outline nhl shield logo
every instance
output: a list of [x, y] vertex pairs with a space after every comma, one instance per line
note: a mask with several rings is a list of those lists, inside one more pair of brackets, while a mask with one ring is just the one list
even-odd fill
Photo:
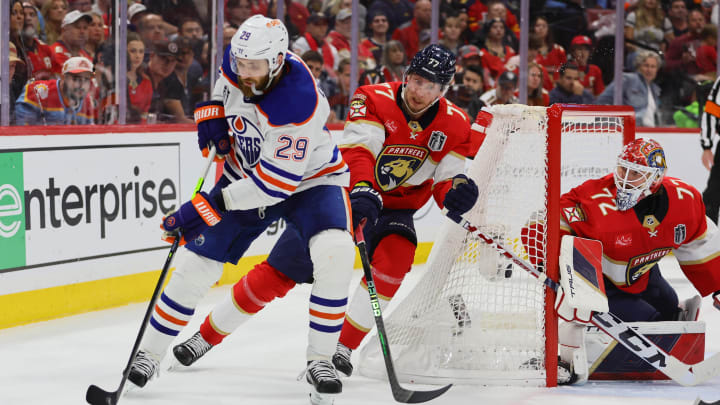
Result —
[[437, 152], [442, 150], [448, 137], [443, 132], [439, 131], [433, 131], [430, 137], [428, 142], [428, 146], [431, 151]]
[[385, 147], [376, 160], [375, 172], [376, 182], [383, 191], [389, 191], [394, 189], [401, 185], [411, 177], [419, 168], [424, 162], [429, 154], [428, 149], [414, 145], [390, 145]]
[[685, 224], [679, 224], [674, 227], [674, 240], [675, 244], [680, 244], [685, 241], [686, 237], [686, 228]]

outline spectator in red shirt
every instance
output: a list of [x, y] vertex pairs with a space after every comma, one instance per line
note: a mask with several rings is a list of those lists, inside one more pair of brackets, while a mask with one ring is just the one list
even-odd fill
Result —
[[338, 51], [341, 55], [342, 58], [350, 56], [350, 44], [352, 13], [351, 9], [346, 8], [341, 10], [336, 14], [334, 29], [327, 34], [327, 39]]
[[145, 52], [145, 47], [139, 35], [131, 32], [127, 36], [128, 67], [127, 76], [128, 96], [127, 123], [147, 123], [147, 116], [151, 103], [153, 92], [153, 87], [150, 79], [145, 72], [143, 61]]
[[430, 0], [417, 0], [414, 7], [414, 18], [409, 22], [397, 28], [392, 35], [392, 39], [400, 41], [405, 49], [406, 55], [408, 60], [412, 59], [419, 49], [419, 37], [422, 30], [430, 28], [430, 21], [432, 12]]
[[301, 55], [311, 50], [319, 52], [323, 57], [325, 70], [330, 74], [334, 74], [335, 69], [339, 60], [337, 49], [328, 42], [326, 38], [328, 27], [328, 18], [322, 13], [314, 13], [307, 19], [307, 29], [305, 33], [293, 43], [291, 48], [294, 53]]
[[540, 65], [544, 66], [550, 75], [554, 75], [562, 65], [567, 62], [566, 50], [560, 45], [555, 43], [554, 40], [553, 35], [549, 27], [548, 20], [542, 16], [538, 16], [535, 20], [531, 27], [531, 33], [539, 36], [542, 40], [542, 45], [539, 50], [540, 54], [537, 59], [537, 61]]
[[483, 28], [483, 32], [486, 33], [484, 42], [481, 46], [480, 53], [483, 68], [489, 72], [493, 81], [490, 85], [494, 85], [494, 80], [503, 72], [507, 70], [506, 65], [509, 59], [517, 53], [508, 45], [504, 45], [503, 40], [506, 27], [504, 22], [497, 18], [487, 22]]
[[577, 36], [572, 39], [570, 46], [570, 52], [574, 62], [578, 66], [579, 76], [579, 82], [596, 97], [600, 95], [604, 91], [605, 87], [602, 77], [602, 73], [599, 67], [596, 65], [588, 63], [592, 49], [592, 40], [586, 36]]
[[700, 35], [701, 37], [701, 45], [697, 50], [697, 57], [696, 62], [699, 69], [699, 75], [705, 76], [709, 80], [714, 80], [717, 69], [717, 26], [712, 24], [708, 24], [703, 27]]
[[700, 33], [705, 25], [706, 20], [701, 10], [693, 9], [688, 13], [688, 32], [676, 38], [670, 42], [665, 58], [664, 70], [669, 73], [678, 72], [694, 75], [699, 73], [699, 69], [696, 63], [696, 52], [701, 43]]
[[376, 11], [374, 15], [372, 15], [369, 21], [369, 32], [368, 37], [363, 40], [359, 45], [363, 53], [367, 53], [372, 54], [376, 66], [380, 64], [383, 51], [383, 47], [386, 43], [388, 39], [388, 34], [389, 24], [387, 16], [381, 11]]
[[76, 10], [66, 14], [62, 24], [60, 40], [54, 43], [51, 47], [53, 63], [53, 72], [60, 77], [63, 64], [70, 58], [76, 56], [81, 56], [90, 59], [91, 57], [85, 49], [88, 39], [88, 27], [93, 18], [89, 15]]

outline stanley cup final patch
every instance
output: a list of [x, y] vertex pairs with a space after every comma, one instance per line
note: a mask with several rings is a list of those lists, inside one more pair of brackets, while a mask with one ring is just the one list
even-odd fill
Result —
[[686, 237], [686, 228], [685, 224], [679, 224], [674, 227], [674, 240], [675, 244], [680, 244], [685, 241]]
[[443, 132], [439, 131], [433, 131], [430, 137], [428, 142], [428, 146], [431, 151], [437, 152], [442, 150], [448, 137]]

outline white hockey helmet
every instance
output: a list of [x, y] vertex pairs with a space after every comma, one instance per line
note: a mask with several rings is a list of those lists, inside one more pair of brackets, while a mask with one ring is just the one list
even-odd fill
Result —
[[[268, 60], [270, 81], [281, 71], [288, 50], [289, 38], [287, 29], [280, 20], [267, 18], [261, 15], [255, 15], [244, 21], [231, 39], [231, 67], [234, 73], [237, 74], [237, 59]], [[283, 55], [282, 59], [278, 58], [279, 53]]]

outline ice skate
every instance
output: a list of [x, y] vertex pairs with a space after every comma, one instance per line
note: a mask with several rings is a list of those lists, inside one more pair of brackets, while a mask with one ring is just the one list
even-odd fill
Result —
[[309, 362], [305, 373], [307, 381], [312, 385], [310, 396], [310, 403], [313, 405], [333, 405], [335, 396], [342, 392], [342, 384], [333, 365], [328, 360], [316, 360]]
[[336, 369], [336, 370], [340, 372], [347, 377], [351, 377], [353, 370], [353, 366], [351, 362], [351, 358], [352, 350], [341, 343], [338, 342], [336, 349], [336, 353], [332, 356], [332, 362]]
[[173, 348], [173, 354], [178, 361], [185, 366], [189, 366], [200, 358], [210, 350], [213, 346], [203, 338], [200, 332], [196, 332], [193, 336], [181, 344], [177, 345]]
[[133, 362], [127, 379], [136, 386], [141, 388], [145, 386], [149, 380], [159, 375], [159, 361], [151, 355], [143, 351], [138, 351]]

